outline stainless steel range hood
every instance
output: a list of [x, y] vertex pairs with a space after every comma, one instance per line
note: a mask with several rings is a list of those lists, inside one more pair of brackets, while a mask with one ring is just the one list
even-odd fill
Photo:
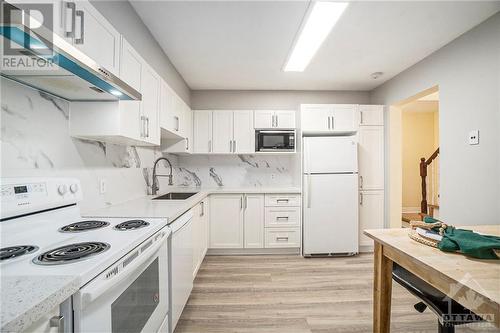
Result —
[[70, 101], [105, 101], [128, 100], [141, 100], [141, 94], [119, 78], [101, 66], [65, 40], [43, 26], [32, 30], [22, 22], [22, 18], [10, 17], [9, 22], [5, 22], [3, 15], [0, 27], [2, 54], [1, 75], [5, 77]]

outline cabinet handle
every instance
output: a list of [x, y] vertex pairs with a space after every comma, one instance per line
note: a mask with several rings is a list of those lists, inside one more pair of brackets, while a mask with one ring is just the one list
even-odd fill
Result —
[[149, 117], [146, 117], [145, 122], [146, 120], [146, 137], [148, 137], [148, 139], [150, 135], [149, 122]]
[[49, 326], [52, 327], [57, 327], [58, 329], [58, 333], [64, 333], [65, 329], [65, 317], [62, 315], [58, 315], [60, 316], [55, 316], [49, 319]]
[[277, 201], [276, 199], [277, 203], [284, 202], [288, 203], [289, 201], [289, 199], [277, 199]]
[[335, 129], [334, 120], [334, 116], [331, 116], [331, 129], [334, 130]]
[[360, 124], [363, 124], [363, 111], [360, 111]]
[[243, 210], [243, 198], [244, 197], [240, 196], [240, 210]]
[[248, 198], [245, 194], [245, 211], [247, 209], [248, 205]]
[[81, 30], [80, 37], [81, 38], [75, 39], [75, 44], [84, 44], [84, 25], [85, 27], [84, 18], [84, 11], [82, 10], [77, 10], [76, 12], [76, 16], [78, 16], [81, 18], [80, 27]]
[[141, 116], [140, 119], [140, 136], [141, 138], [145, 136], [144, 131], [144, 116]]
[[204, 203], [203, 200], [200, 204], [201, 206], [201, 210], [200, 217], [204, 216], [205, 212], [204, 211]]
[[279, 127], [279, 119], [277, 115], [275, 115], [276, 123], [276, 127]]
[[276, 241], [288, 241], [289, 237], [281, 236], [283, 237], [276, 237]]
[[232, 152], [232, 140], [229, 141], [230, 152]]
[[279, 216], [275, 218], [277, 219], [275, 220], [284, 220], [282, 219], [287, 220], [290, 218], [287, 216]]
[[208, 152], [212, 152], [212, 142], [210, 139], [208, 142]]
[[359, 204], [362, 205], [363, 205], [363, 193], [360, 193], [360, 200]]
[[189, 148], [189, 138], [186, 138], [186, 149], [188, 152]]
[[328, 117], [328, 128], [330, 131], [331, 127], [331, 117]]
[[233, 140], [233, 152], [236, 152], [236, 140]]
[[360, 176], [360, 188], [363, 188], [363, 182], [364, 184], [363, 176]]
[[67, 2], [65, 6], [71, 10], [71, 31], [67, 32], [65, 32], [65, 37], [69, 38], [73, 38], [75, 37], [76, 11], [76, 6], [74, 2]]
[[174, 117], [176, 120], [176, 126], [175, 131], [177, 131], [178, 133], [180, 125], [180, 121], [178, 116], [174, 116]]

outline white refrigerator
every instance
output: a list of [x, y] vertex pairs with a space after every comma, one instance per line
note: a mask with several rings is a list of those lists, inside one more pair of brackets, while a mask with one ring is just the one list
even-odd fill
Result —
[[303, 236], [303, 252], [304, 256], [318, 255], [341, 254], [349, 255], [358, 253], [358, 165], [357, 140], [356, 136], [330, 136], [328, 137], [304, 137], [303, 142]]

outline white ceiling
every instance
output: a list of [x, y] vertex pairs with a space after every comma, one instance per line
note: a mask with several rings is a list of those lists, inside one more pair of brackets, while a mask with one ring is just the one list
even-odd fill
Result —
[[[500, 10], [500, 2], [465, 2], [461, 1], [435, 2], [352, 2], [310, 64], [303, 73], [283, 72], [282, 68], [307, 8], [309, 1], [131, 1], [133, 6], [191, 89], [296, 90], [370, 90], [419, 61]], [[378, 71], [385, 72], [381, 78], [374, 80], [369, 75]]]

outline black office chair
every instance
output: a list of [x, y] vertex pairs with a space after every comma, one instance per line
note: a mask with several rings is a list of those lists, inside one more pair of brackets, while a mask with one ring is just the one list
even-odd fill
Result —
[[421, 313], [428, 307], [438, 316], [438, 333], [455, 333], [455, 326], [470, 323], [482, 321], [482, 318], [453, 300], [449, 298], [443, 293], [438, 290], [408, 271], [395, 263], [393, 263], [393, 269], [392, 276], [394, 280], [422, 301], [414, 305], [415, 309]]

